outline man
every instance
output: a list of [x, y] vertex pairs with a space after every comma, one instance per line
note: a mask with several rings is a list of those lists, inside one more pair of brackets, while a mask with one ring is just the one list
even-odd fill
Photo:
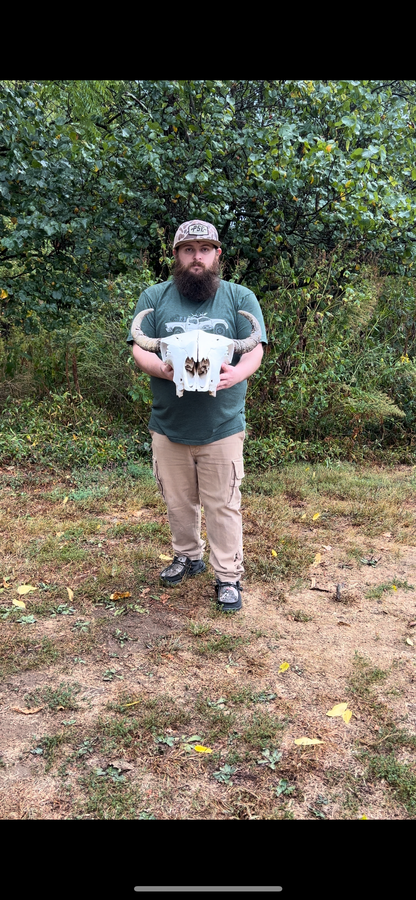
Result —
[[[203, 555], [205, 543], [201, 538], [201, 503], [204, 508], [207, 534], [210, 546], [210, 561], [216, 575], [216, 589], [219, 608], [228, 613], [242, 607], [240, 580], [243, 570], [242, 523], [240, 509], [241, 496], [239, 488], [243, 475], [244, 410], [247, 380], [260, 366], [263, 354], [263, 343], [267, 343], [262, 313], [255, 295], [246, 287], [221, 280], [219, 273], [219, 259], [222, 252], [217, 230], [208, 222], [193, 220], [181, 225], [175, 235], [173, 249], [175, 263], [172, 280], [146, 289], [140, 296], [135, 313], [151, 310], [142, 320], [140, 338], [130, 332], [128, 342], [133, 344], [133, 356], [137, 366], [151, 377], [153, 403], [149, 426], [152, 437], [153, 469], [160, 490], [167, 505], [174, 555], [174, 561], [161, 572], [160, 578], [165, 585], [178, 585], [185, 576], [193, 576], [205, 570]], [[203, 326], [203, 330], [224, 334], [231, 339], [246, 339], [251, 328], [248, 319], [238, 314], [240, 310], [247, 312], [259, 322], [262, 339], [248, 352], [235, 353], [230, 365], [223, 362], [216, 397], [202, 391], [185, 391], [182, 397], [177, 396], [173, 379], [174, 370], [146, 346], [159, 347], [158, 343], [147, 338], [162, 338], [179, 331], [186, 331]]]

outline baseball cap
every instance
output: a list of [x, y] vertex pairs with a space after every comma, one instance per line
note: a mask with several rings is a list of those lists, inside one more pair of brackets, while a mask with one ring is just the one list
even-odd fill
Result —
[[222, 246], [218, 239], [218, 233], [215, 227], [210, 223], [197, 219], [195, 219], [181, 224], [176, 233], [173, 244], [173, 250], [179, 244], [186, 241], [197, 240], [204, 240], [213, 244], [217, 247]]

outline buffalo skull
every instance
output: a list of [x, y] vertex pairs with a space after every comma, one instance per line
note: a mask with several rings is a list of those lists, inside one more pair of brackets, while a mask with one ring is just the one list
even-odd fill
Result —
[[261, 329], [258, 321], [253, 315], [240, 309], [239, 313], [251, 322], [252, 332], [248, 338], [241, 340], [231, 340], [225, 337], [200, 330], [176, 334], [166, 338], [148, 338], [141, 329], [142, 319], [154, 309], [150, 308], [139, 313], [132, 323], [131, 332], [134, 342], [143, 349], [150, 352], [161, 353], [162, 360], [172, 366], [174, 372], [173, 379], [176, 385], [177, 396], [182, 397], [184, 390], [195, 391], [207, 391], [215, 397], [222, 364], [226, 362], [230, 364], [235, 352], [240, 355], [251, 351], [261, 340]]

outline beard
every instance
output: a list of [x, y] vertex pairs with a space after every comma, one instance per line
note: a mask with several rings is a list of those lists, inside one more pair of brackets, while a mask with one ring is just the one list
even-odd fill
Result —
[[190, 268], [176, 262], [173, 271], [173, 278], [178, 291], [187, 298], [198, 303], [203, 302], [214, 296], [220, 284], [220, 278], [219, 273], [220, 269], [219, 260], [214, 260], [212, 267], [207, 269], [201, 264], [198, 271], [190, 271]]

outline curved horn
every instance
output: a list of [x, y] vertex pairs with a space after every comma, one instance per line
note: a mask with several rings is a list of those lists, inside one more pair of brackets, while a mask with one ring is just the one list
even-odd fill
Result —
[[251, 322], [252, 330], [251, 335], [245, 339], [241, 340], [234, 340], [234, 352], [240, 355], [249, 352], [254, 349], [257, 344], [261, 342], [261, 327], [257, 319], [251, 314], [242, 310], [237, 311]]
[[150, 352], [159, 352], [160, 348], [160, 339], [148, 338], [141, 329], [141, 324], [144, 317], [154, 310], [150, 308], [139, 313], [134, 319], [131, 328], [131, 332], [134, 342], [143, 349]]

